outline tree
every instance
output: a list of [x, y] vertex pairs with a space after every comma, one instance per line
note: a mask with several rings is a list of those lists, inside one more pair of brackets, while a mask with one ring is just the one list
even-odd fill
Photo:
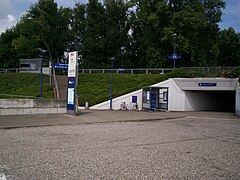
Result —
[[[26, 15], [22, 17], [21, 22], [17, 25], [19, 32], [20, 36], [14, 40], [13, 44], [15, 48], [20, 49], [31, 52], [39, 48], [47, 49], [50, 61], [59, 61], [62, 55], [67, 43], [69, 39], [69, 28], [71, 12], [70, 8], [62, 8], [58, 9], [57, 3], [54, 2], [54, 0], [38, 0], [38, 2], [32, 5]], [[33, 46], [25, 46], [30, 43]]]
[[223, 30], [220, 32], [219, 39], [219, 46], [220, 50], [219, 59], [218, 65], [225, 66], [239, 66], [240, 64], [240, 33], [236, 33], [233, 28], [228, 28], [230, 29]]
[[108, 60], [106, 58], [105, 54], [104, 54], [106, 50], [105, 47], [105, 28], [104, 28], [106, 23], [105, 18], [105, 11], [103, 5], [96, 0], [89, 0], [89, 2], [86, 7], [86, 31], [83, 43], [83, 50], [82, 54], [85, 61], [84, 66], [88, 68], [95, 68], [102, 67], [106, 64]]
[[18, 67], [19, 62], [18, 61], [18, 55], [16, 51], [13, 47], [12, 44], [12, 40], [16, 38], [18, 35], [15, 28], [14, 28], [6, 30], [4, 33], [1, 34], [0, 39], [0, 68], [7, 68], [14, 67]]
[[[106, 58], [110, 60], [111, 57], [115, 56], [115, 67], [122, 67], [123, 65], [123, 61], [121, 60], [123, 51], [123, 49], [126, 49], [127, 43], [127, 39], [128, 35], [127, 34], [129, 30], [128, 18], [127, 13], [128, 9], [128, 5], [122, 0], [104, 0], [105, 14], [106, 21], [105, 26], [105, 42], [106, 50], [105, 48]], [[106, 61], [106, 63], [109, 62], [109, 61]]]

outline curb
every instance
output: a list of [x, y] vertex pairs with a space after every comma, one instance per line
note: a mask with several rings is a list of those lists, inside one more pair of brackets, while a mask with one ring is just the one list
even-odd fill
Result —
[[100, 124], [115, 123], [132, 122], [145, 122], [150, 121], [148, 122], [161, 121], [167, 120], [178, 119], [184, 118], [187, 116], [178, 116], [174, 117], [168, 117], [164, 118], [148, 119], [132, 120], [128, 120], [110, 121], [102, 121], [96, 122], [98, 121], [92, 122], [85, 122], [71, 123], [53, 124], [44, 124], [28, 125], [10, 126], [0, 126], [0, 129], [4, 129], [8, 130], [15, 129], [26, 128], [43, 127], [61, 126], [72, 125], [77, 125], [84, 124], [82, 125]]

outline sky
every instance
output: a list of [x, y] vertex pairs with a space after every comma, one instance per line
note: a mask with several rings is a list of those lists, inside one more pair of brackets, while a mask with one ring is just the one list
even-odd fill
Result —
[[[16, 25], [16, 24], [20, 19], [23, 14], [29, 9], [30, 5], [38, 1], [36, 0], [0, 0], [0, 34], [6, 30], [8, 28], [10, 28]], [[222, 29], [226, 29], [230, 27], [234, 28], [236, 32], [240, 32], [240, 0], [225, 0], [226, 4], [226, 7], [223, 12], [222, 21], [218, 26]], [[72, 7], [77, 3], [85, 3], [89, 0], [55, 0], [59, 6], [68, 7]]]

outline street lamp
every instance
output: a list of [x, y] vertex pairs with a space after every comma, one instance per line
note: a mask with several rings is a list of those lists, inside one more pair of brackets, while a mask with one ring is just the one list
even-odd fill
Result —
[[111, 60], [111, 66], [112, 68], [111, 73], [110, 86], [110, 110], [112, 110], [112, 88], [113, 74], [113, 69], [114, 65], [115, 57], [112, 57]]
[[177, 34], [175, 32], [174, 34], [174, 52], [173, 56], [174, 62], [174, 70], [176, 66], [177, 53], [176, 55], [176, 38]]
[[46, 52], [48, 51], [41, 48], [39, 48], [39, 49], [41, 53], [40, 69], [40, 98], [44, 97], [43, 96], [42, 93], [42, 72], [43, 60], [44, 58], [43, 57], [45, 52]]

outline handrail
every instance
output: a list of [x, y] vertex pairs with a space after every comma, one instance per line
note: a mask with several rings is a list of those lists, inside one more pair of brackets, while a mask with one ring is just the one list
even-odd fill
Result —
[[55, 68], [53, 66], [53, 72], [54, 84], [56, 92], [57, 100], [59, 100], [60, 99], [59, 94], [58, 82], [57, 81], [55, 72]]
[[15, 97], [18, 98], [31, 99], [43, 99], [43, 97], [27, 96], [19, 95], [2, 94], [0, 94], [0, 96], [7, 96], [11, 98], [12, 100], [14, 96]]

